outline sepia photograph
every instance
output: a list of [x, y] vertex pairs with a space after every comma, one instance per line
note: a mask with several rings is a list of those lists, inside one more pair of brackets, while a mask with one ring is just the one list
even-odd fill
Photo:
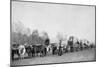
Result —
[[11, 22], [10, 23], [10, 65], [13, 66], [24, 66], [50, 64], [70, 63], [91, 62], [95, 62], [96, 60], [96, 6], [94, 5], [86, 5], [76, 4], [58, 3], [43, 2], [29, 1], [16, 1], [12, 0], [11, 2], [10, 9], [11, 14], [10, 15]]

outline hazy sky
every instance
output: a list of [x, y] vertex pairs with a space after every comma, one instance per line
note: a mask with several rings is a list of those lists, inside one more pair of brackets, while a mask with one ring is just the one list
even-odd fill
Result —
[[39, 30], [39, 32], [45, 31], [47, 32], [49, 36], [52, 40], [55, 39], [58, 32], [62, 33], [62, 34], [73, 35], [79, 38], [86, 39], [90, 40], [88, 41], [93, 41], [94, 43], [95, 39], [95, 7], [91, 6], [82, 6], [68, 5], [52, 4], [43, 3], [39, 3], [23, 2], [12, 2], [12, 22], [22, 21], [21, 22], [26, 26], [24, 27], [28, 27], [32, 30], [37, 29]]

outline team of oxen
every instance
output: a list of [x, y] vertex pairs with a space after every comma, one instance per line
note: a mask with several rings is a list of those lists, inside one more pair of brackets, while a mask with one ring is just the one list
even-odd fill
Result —
[[52, 55], [56, 55], [60, 56], [64, 54], [64, 53], [68, 53], [73, 52], [80, 51], [93, 48], [96, 46], [94, 44], [87, 41], [85, 42], [78, 40], [74, 42], [74, 41], [70, 39], [67, 41], [67, 45], [61, 44], [61, 42], [59, 43], [50, 43], [50, 41], [51, 40], [47, 39], [44, 44], [42, 44], [30, 45], [26, 43], [23, 45], [17, 44], [13, 44], [11, 47], [11, 59], [14, 60], [15, 59], [14, 56], [17, 55], [19, 59], [21, 59], [25, 58], [25, 54], [27, 54], [27, 57], [37, 57], [38, 56], [43, 57], [47, 55], [49, 54], [47, 53], [51, 53]]

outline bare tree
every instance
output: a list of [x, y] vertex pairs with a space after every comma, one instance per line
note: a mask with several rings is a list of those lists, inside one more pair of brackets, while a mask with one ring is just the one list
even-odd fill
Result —
[[12, 33], [11, 38], [11, 43], [14, 44], [23, 44], [28, 41], [28, 36], [26, 36], [30, 34], [30, 29], [29, 28], [25, 28], [23, 23], [20, 21], [16, 22], [13, 22], [12, 25], [12, 30], [11, 35]]

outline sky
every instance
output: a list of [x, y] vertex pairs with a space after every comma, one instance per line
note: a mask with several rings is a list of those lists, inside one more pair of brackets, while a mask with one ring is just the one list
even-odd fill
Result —
[[59, 32], [60, 34], [69, 36], [72, 35], [77, 37], [81, 39], [86, 39], [90, 41], [95, 42], [95, 7], [93, 6], [84, 6], [68, 5], [54, 4], [42, 3], [26, 2], [22, 2], [12, 1], [12, 23], [16, 23], [16, 22], [20, 21], [25, 25], [23, 26], [27, 27], [31, 29], [31, 31], [36, 29], [40, 32], [44, 32], [43, 31], [47, 32], [51, 40], [52, 41], [56, 40], [56, 37]]

